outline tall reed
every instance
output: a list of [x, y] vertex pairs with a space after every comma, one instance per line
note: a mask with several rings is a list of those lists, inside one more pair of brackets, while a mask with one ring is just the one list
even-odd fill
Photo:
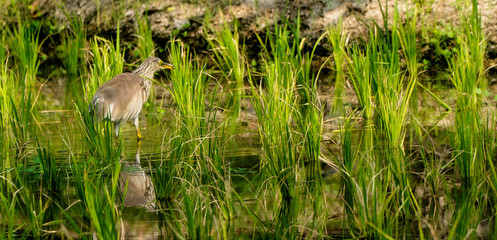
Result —
[[148, 58], [155, 55], [155, 44], [152, 37], [152, 31], [148, 20], [146, 15], [140, 17], [138, 14], [134, 17], [137, 19], [136, 31], [137, 47], [137, 54], [141, 61], [143, 61]]
[[[301, 21], [299, 16], [293, 25], [289, 24], [293, 38], [291, 41], [294, 55], [287, 58], [288, 63], [292, 65], [292, 67], [296, 73], [296, 88], [298, 103], [298, 111], [294, 111], [294, 120], [297, 126], [295, 130], [300, 136], [297, 141], [301, 141], [302, 146], [299, 146], [300, 154], [300, 158], [304, 164], [305, 174], [306, 197], [309, 201], [312, 207], [312, 227], [315, 235], [321, 237], [325, 233], [326, 217], [327, 211], [322, 179], [321, 158], [322, 147], [321, 143], [323, 136], [323, 113], [317, 84], [320, 72], [324, 65], [315, 73], [313, 72], [312, 63], [316, 49], [320, 42], [326, 35], [324, 34], [317, 40], [312, 49], [304, 49], [306, 42], [305, 38], [301, 39], [301, 33], [300, 31]], [[307, 205], [307, 202], [302, 203]]]
[[0, 238], [10, 239], [14, 239], [14, 231], [17, 224], [15, 220], [17, 215], [16, 211], [18, 191], [12, 181], [13, 178], [12, 169], [14, 167], [15, 161], [14, 155], [12, 151], [14, 141], [10, 127], [11, 116], [10, 115], [12, 111], [11, 108], [10, 94], [14, 88], [14, 77], [13, 73], [9, 68], [9, 56], [7, 46], [6, 30], [0, 30], [0, 116], [0, 130], [2, 133], [0, 136], [0, 205], [0, 216], [1, 233]]
[[175, 70], [171, 72], [172, 89], [159, 81], [161, 85], [170, 91], [177, 106], [178, 110], [176, 114], [176, 130], [172, 133], [167, 135], [168, 140], [163, 142], [161, 146], [161, 160], [154, 163], [156, 170], [152, 175], [156, 192], [156, 197], [159, 202], [169, 202], [173, 199], [175, 199], [178, 192], [177, 188], [181, 187], [181, 181], [178, 177], [182, 178], [186, 176], [191, 177], [191, 172], [195, 163], [194, 159], [196, 147], [203, 131], [202, 127], [205, 123], [203, 115], [204, 114], [203, 91], [203, 83], [197, 67], [190, 60], [191, 57], [188, 46], [184, 46], [181, 42], [173, 40], [170, 44], [170, 62], [175, 66]]
[[481, 17], [478, 11], [478, 2], [474, 0], [471, 7], [471, 14], [461, 16], [463, 34], [458, 39], [458, 47], [453, 58], [449, 60], [450, 69], [452, 73], [451, 80], [457, 92], [455, 120], [454, 126], [455, 131], [451, 139], [455, 150], [454, 155], [456, 168], [461, 178], [460, 194], [457, 198], [456, 206], [459, 211], [455, 215], [449, 237], [464, 237], [471, 229], [475, 229], [481, 217], [482, 205], [475, 205], [475, 201], [482, 198], [483, 194], [480, 184], [484, 181], [483, 176], [488, 162], [493, 161], [493, 157], [487, 160], [486, 147], [482, 144], [485, 131], [481, 110], [485, 95], [486, 84], [483, 61], [486, 43], [481, 24]]
[[68, 13], [65, 17], [69, 17], [69, 28], [64, 31], [61, 35], [61, 44], [60, 49], [64, 67], [67, 73], [68, 86], [71, 87], [71, 84], [81, 76], [85, 72], [80, 69], [85, 65], [82, 65], [82, 61], [84, 58], [84, 50], [86, 42], [86, 38], [87, 34], [85, 28], [83, 20], [75, 16], [71, 17]]
[[26, 87], [25, 90], [32, 90], [36, 83], [36, 77], [40, 63], [40, 49], [43, 42], [39, 40], [39, 36], [41, 25], [36, 26], [31, 24], [20, 16], [18, 12], [17, 17], [18, 23], [16, 28], [15, 28], [7, 32], [13, 36], [9, 40], [9, 47], [18, 64], [17, 65], [17, 72], [19, 79], [17, 83]]
[[[136, 20], [136, 36], [137, 42], [136, 53], [141, 61], [142, 62], [149, 57], [155, 56], [155, 44], [152, 37], [152, 31], [146, 15], [140, 16], [139, 17], [138, 12], [135, 16]], [[156, 104], [156, 86], [152, 84], [150, 91], [149, 98], [144, 106], [145, 110], [149, 113], [159, 112], [161, 105]], [[138, 11], [135, 9], [137, 13]]]
[[193, 156], [203, 154], [203, 151], [201, 143], [202, 139], [206, 134], [207, 127], [207, 121], [205, 115], [205, 93], [206, 75], [204, 72], [204, 66], [200, 65], [196, 61], [192, 61], [189, 47], [178, 41], [172, 41], [170, 47], [170, 62], [175, 66], [175, 70], [171, 72], [172, 89], [170, 90], [178, 109], [178, 118], [182, 126], [179, 134], [187, 144], [185, 147], [185, 156]]
[[117, 209], [116, 203], [118, 200], [118, 194], [117, 187], [119, 179], [120, 167], [120, 163], [115, 162], [108, 168], [110, 172], [109, 177], [105, 177], [91, 174], [86, 171], [83, 177], [83, 185], [85, 193], [84, 198], [82, 199], [92, 223], [92, 227], [99, 239], [120, 239], [120, 233], [119, 229], [116, 225], [120, 224], [121, 220], [120, 214], [121, 211]]
[[[406, 27], [398, 22], [399, 20], [397, 4], [395, 5], [394, 14], [394, 21], [392, 25], [390, 42], [383, 46], [381, 55], [387, 55], [388, 59], [382, 56], [383, 60], [387, 60], [388, 66], [379, 64], [376, 78], [377, 90], [378, 115], [381, 120], [380, 127], [387, 139], [385, 153], [389, 153], [387, 158], [389, 170], [392, 171], [393, 176], [397, 189], [398, 204], [404, 208], [404, 216], [407, 218], [411, 217], [410, 213], [411, 203], [410, 201], [411, 197], [410, 177], [408, 172], [408, 164], [404, 149], [404, 140], [406, 132], [405, 123], [407, 119], [413, 91], [417, 83], [417, 63], [416, 22], [417, 13], [415, 8], [413, 17], [407, 19]], [[392, 51], [389, 49], [398, 49], [400, 48], [407, 63], [408, 77], [403, 73], [399, 64], [400, 60], [399, 51]], [[385, 73], [383, 67], [387, 68]]]
[[244, 86], [244, 78], [246, 67], [243, 51], [243, 44], [241, 46], [238, 31], [239, 27], [237, 21], [232, 22], [233, 31], [231, 30], [229, 25], [225, 21], [220, 30], [211, 29], [214, 33], [213, 38], [207, 38], [210, 46], [213, 50], [215, 57], [215, 61], [227, 83], [227, 87], [229, 94], [226, 105], [226, 108], [235, 119], [240, 115], [241, 101], [245, 93]]
[[456, 148], [460, 153], [456, 161], [456, 164], [462, 176], [464, 188], [470, 188], [473, 177], [479, 175], [482, 167], [482, 163], [479, 157], [473, 154], [478, 153], [480, 135], [475, 130], [480, 123], [479, 116], [482, 100], [485, 96], [486, 83], [483, 62], [486, 43], [481, 25], [481, 18], [479, 14], [477, 1], [473, 1], [472, 12], [469, 17], [462, 17], [463, 25], [463, 33], [458, 40], [459, 46], [454, 57], [450, 60], [450, 68], [452, 73], [451, 80], [455, 88], [458, 93], [456, 118], [455, 122], [456, 134]]
[[[8, 121], [7, 126], [11, 129], [6, 131], [10, 134], [13, 145], [11, 149], [15, 149], [15, 157], [19, 159], [25, 159], [26, 157], [28, 143], [36, 130], [36, 106], [35, 88], [37, 80], [37, 74], [40, 63], [39, 55], [42, 43], [39, 39], [40, 25], [31, 24], [20, 16], [18, 11], [17, 16], [18, 23], [16, 27], [3, 30], [7, 35], [2, 37], [2, 54], [9, 54], [2, 59], [2, 86], [3, 95], [2, 114], [5, 114], [4, 121]], [[7, 58], [15, 60], [16, 71], [12, 72], [7, 70], [9, 61]]]
[[[210, 205], [211, 197], [203, 186], [203, 178], [209, 175], [208, 169], [203, 168], [205, 157], [204, 146], [203, 142], [205, 137], [207, 122], [205, 115], [205, 94], [204, 89], [206, 77], [202, 66], [191, 59], [192, 55], [188, 47], [181, 42], [173, 40], [170, 44], [170, 62], [175, 66], [175, 70], [171, 72], [172, 88], [169, 88], [177, 108], [176, 121], [178, 126], [173, 138], [168, 143], [170, 151], [168, 158], [161, 160], [160, 165], [161, 169], [157, 171], [157, 176], [165, 179], [167, 184], [157, 183], [165, 186], [169, 192], [161, 190], [161, 198], [167, 197], [166, 201], [177, 197], [184, 211], [181, 215], [166, 214], [177, 221], [184, 221], [182, 228], [186, 229], [187, 236], [191, 238], [205, 238], [216, 234], [211, 224], [216, 215]], [[174, 190], [177, 186], [180, 190]]]
[[[408, 171], [409, 164], [404, 149], [404, 140], [406, 133], [405, 123], [407, 119], [412, 95], [417, 83], [417, 73], [416, 16], [415, 8], [413, 17], [408, 17], [405, 25], [399, 24], [398, 8], [396, 3], [392, 23], [388, 24], [388, 9], [382, 9], [384, 24], [382, 29], [376, 24], [370, 28], [370, 36], [364, 51], [354, 46], [349, 52], [350, 74], [356, 93], [363, 108], [363, 115], [366, 119], [366, 127], [374, 123], [375, 131], [365, 130], [363, 141], [366, 147], [364, 150], [371, 153], [370, 157], [361, 160], [362, 164], [370, 167], [359, 169], [357, 173], [350, 170], [350, 165], [345, 164], [346, 176], [344, 180], [347, 194], [360, 196], [361, 200], [356, 202], [347, 197], [346, 203], [358, 211], [360, 220], [358, 226], [348, 226], [353, 229], [357, 229], [375, 237], [384, 236], [398, 237], [407, 235], [408, 226], [406, 221], [401, 223], [400, 219], [411, 219], [413, 211], [411, 180]], [[400, 68], [400, 51], [407, 62], [407, 73]], [[350, 175], [357, 176], [357, 186], [350, 186]], [[350, 152], [352, 148], [346, 147], [343, 152]], [[368, 120], [374, 116], [374, 122]], [[350, 153], [346, 159], [351, 158]]]
[[117, 206], [119, 200], [118, 183], [120, 170], [121, 168], [118, 155], [112, 159], [106, 159], [96, 158], [92, 156], [84, 160], [75, 160], [72, 164], [70, 170], [74, 183], [78, 199], [82, 201], [80, 208], [91, 224], [88, 229], [83, 229], [83, 231], [94, 231], [99, 239], [119, 239], [120, 232], [118, 226], [122, 224], [120, 214], [121, 210]]
[[88, 81], [84, 81], [83, 84], [84, 96], [93, 96], [99, 86], [110, 79], [123, 72], [124, 60], [124, 50], [121, 49], [120, 38], [120, 29], [118, 23], [116, 38], [113, 43], [103, 38], [96, 36], [94, 38], [90, 43], [91, 54], [92, 58], [90, 64], [90, 73], [88, 77]]
[[291, 63], [296, 60], [294, 56], [298, 42], [290, 46], [290, 32], [286, 25], [282, 26], [275, 25], [274, 33], [269, 32], [264, 40], [259, 39], [264, 48], [262, 84], [258, 85], [251, 78], [251, 85], [253, 97], [252, 101], [258, 120], [259, 133], [263, 150], [261, 161], [261, 173], [262, 179], [267, 179], [267, 183], [272, 191], [276, 192], [273, 208], [277, 211], [273, 220], [276, 237], [293, 238], [298, 236], [295, 226], [300, 205], [298, 196], [299, 190], [299, 183], [303, 175], [297, 149], [297, 138], [292, 126], [298, 105], [294, 94], [297, 83], [298, 70]]
[[[1, 160], [1, 169], [8, 169], [12, 167], [13, 156], [12, 152], [13, 144], [14, 139], [12, 133], [10, 126], [11, 116], [12, 111], [11, 106], [12, 102], [10, 97], [12, 92], [15, 89], [14, 84], [14, 75], [12, 71], [8, 69], [9, 59], [8, 55], [0, 59], [0, 125], [0, 129], [2, 133], [0, 139], [1, 154], [0, 152]], [[4, 48], [2, 45], [0, 48]]]
[[333, 27], [328, 30], [328, 37], [332, 47], [335, 71], [335, 86], [333, 102], [332, 109], [332, 113], [336, 114], [339, 113], [343, 113], [343, 107], [345, 95], [344, 91], [346, 83], [346, 66], [347, 62], [345, 49], [346, 41], [346, 34], [343, 27], [341, 18], [337, 25]]

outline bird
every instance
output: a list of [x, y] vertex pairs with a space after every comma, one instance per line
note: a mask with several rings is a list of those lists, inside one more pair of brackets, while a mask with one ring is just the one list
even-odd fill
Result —
[[156, 72], [163, 69], [174, 69], [174, 65], [163, 62], [160, 58], [154, 57], [149, 57], [137, 68], [132, 72], [123, 73], [116, 76], [99, 86], [92, 99], [89, 106], [90, 112], [97, 120], [109, 120], [114, 123], [114, 128], [116, 140], [119, 134], [120, 125], [132, 120], [136, 130], [138, 140], [144, 139], [139, 129], [138, 117], [143, 105], [148, 99], [152, 82], [151, 80]]
[[127, 161], [123, 161], [123, 167], [121, 171], [119, 176], [119, 180], [118, 189], [124, 198], [123, 204], [127, 207], [139, 206], [144, 208], [148, 211], [155, 211], [156, 207], [156, 196], [155, 192], [154, 183], [149, 175], [145, 171], [141, 166], [140, 159], [140, 148], [141, 144], [139, 143], [136, 150], [135, 161], [131, 162]]

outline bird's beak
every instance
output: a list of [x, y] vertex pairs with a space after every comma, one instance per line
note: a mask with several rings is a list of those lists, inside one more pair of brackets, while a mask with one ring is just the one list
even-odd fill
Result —
[[169, 69], [173, 70], [174, 68], [175, 67], [171, 64], [167, 63], [162, 63], [161, 66], [162, 67], [165, 69]]

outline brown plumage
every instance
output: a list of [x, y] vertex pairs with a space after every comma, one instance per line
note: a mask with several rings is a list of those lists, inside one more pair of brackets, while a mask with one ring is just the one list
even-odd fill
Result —
[[140, 145], [138, 145], [134, 162], [124, 162], [120, 173], [119, 180], [118, 188], [124, 197], [124, 206], [129, 207], [138, 206], [143, 207], [149, 211], [154, 211], [156, 206], [155, 201], [155, 191], [153, 182], [149, 174], [144, 171], [140, 164]]
[[138, 139], [142, 139], [138, 124], [138, 116], [144, 103], [147, 101], [152, 83], [149, 79], [153, 78], [154, 73], [162, 69], [175, 69], [172, 65], [164, 62], [158, 58], [154, 57], [150, 57], [145, 60], [136, 70], [131, 73], [123, 73], [116, 76], [99, 87], [92, 99], [90, 105], [90, 110], [98, 120], [107, 119], [114, 122], [115, 133], [117, 138], [119, 132], [120, 124], [132, 120], [136, 129]]

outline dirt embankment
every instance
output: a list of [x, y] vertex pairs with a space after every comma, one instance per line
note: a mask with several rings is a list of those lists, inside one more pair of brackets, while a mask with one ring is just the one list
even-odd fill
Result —
[[[389, 16], [393, 16], [395, 0], [340, 0], [336, 1], [316, 0], [298, 0], [294, 1], [278, 0], [235, 0], [231, 1], [211, 0], [199, 1], [195, 0], [183, 1], [170, 0], [160, 1], [149, 1], [139, 4], [134, 1], [100, 0], [66, 0], [61, 3], [56, 0], [37, 0], [29, 7], [32, 15], [39, 18], [53, 18], [62, 24], [69, 25], [63, 9], [73, 15], [83, 18], [89, 34], [111, 34], [116, 31], [117, 19], [120, 21], [121, 35], [125, 40], [134, 38], [137, 17], [147, 17], [150, 23], [154, 39], [158, 46], [165, 46], [172, 36], [181, 39], [195, 49], [198, 53], [207, 48], [207, 42], [203, 33], [207, 29], [204, 25], [204, 19], [210, 18], [213, 28], [218, 28], [225, 22], [230, 22], [236, 19], [240, 26], [241, 37], [247, 46], [248, 55], [255, 57], [260, 49], [256, 35], [264, 36], [267, 29], [282, 21], [281, 15], [294, 20], [300, 15], [302, 37], [306, 38], [307, 47], [313, 46], [319, 37], [326, 32], [328, 28], [336, 24], [341, 18], [349, 36], [349, 41], [353, 41], [368, 35], [365, 23], [382, 22], [382, 10], [388, 9]], [[459, 0], [445, 0], [443, 1], [425, 1], [419, 12], [420, 16], [418, 23], [419, 30], [436, 28], [445, 29], [451, 24], [457, 27], [459, 23]], [[481, 13], [483, 25], [488, 37], [487, 54], [488, 60], [487, 65], [491, 66], [497, 64], [497, 5], [497, 0], [480, 0], [478, 4]], [[324, 40], [319, 43], [317, 54], [324, 59], [331, 54], [328, 41]], [[406, 11], [414, 6], [407, 4], [403, 1], [398, 1], [401, 19], [405, 18]], [[432, 54], [433, 46], [422, 46], [422, 54]]]

